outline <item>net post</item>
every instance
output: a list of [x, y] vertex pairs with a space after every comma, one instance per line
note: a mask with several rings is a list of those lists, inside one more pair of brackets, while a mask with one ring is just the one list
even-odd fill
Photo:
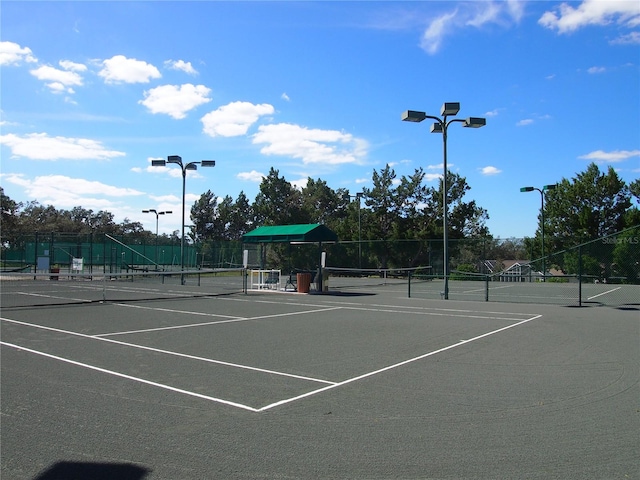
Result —
[[408, 298], [411, 298], [411, 279], [412, 273], [410, 270], [408, 273]]
[[583, 266], [582, 261], [582, 245], [579, 245], [578, 248], [578, 306], [581, 307], [582, 305], [582, 270]]
[[485, 302], [488, 302], [489, 300], [489, 274], [485, 275]]

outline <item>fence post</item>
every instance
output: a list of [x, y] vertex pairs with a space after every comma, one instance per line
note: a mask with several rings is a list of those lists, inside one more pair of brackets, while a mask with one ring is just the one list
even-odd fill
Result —
[[581, 307], [582, 305], [582, 245], [578, 245], [578, 280], [579, 284], [578, 289], [578, 306]]
[[408, 273], [408, 298], [411, 298], [411, 275], [412, 277], [410, 270]]

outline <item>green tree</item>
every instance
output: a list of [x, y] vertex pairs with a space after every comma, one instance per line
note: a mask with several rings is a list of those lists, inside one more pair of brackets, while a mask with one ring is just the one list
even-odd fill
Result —
[[259, 188], [260, 190], [256, 197], [253, 208], [255, 216], [255, 226], [270, 225], [283, 225], [303, 223], [308, 223], [302, 209], [301, 193], [297, 190], [283, 177], [279, 177], [279, 171], [271, 167], [268, 175], [263, 178]]
[[218, 197], [210, 190], [206, 190], [193, 205], [190, 210], [190, 218], [193, 225], [189, 234], [192, 242], [197, 243], [213, 240], [221, 239], [223, 235], [224, 226], [218, 214]]
[[0, 186], [0, 233], [2, 237], [1, 246], [15, 245], [19, 231], [19, 223], [20, 221], [19, 212], [22, 205], [16, 202], [4, 193], [4, 189]]
[[638, 284], [640, 281], [640, 227], [638, 227], [628, 229], [615, 237], [615, 246], [613, 250], [613, 258], [612, 273], [616, 276], [623, 277], [625, 283]]
[[[545, 243], [551, 246], [551, 250], [545, 245], [546, 252], [559, 251], [584, 242], [616, 233], [624, 228], [626, 215], [632, 205], [630, 189], [611, 166], [603, 174], [595, 163], [591, 163], [584, 172], [579, 173], [572, 180], [562, 179], [554, 190], [545, 192]], [[536, 236], [542, 235], [540, 225]]]
[[303, 215], [308, 223], [320, 223], [328, 226], [332, 222], [343, 203], [339, 193], [328, 187], [326, 182], [320, 179], [316, 180], [308, 177], [307, 184], [301, 192]]

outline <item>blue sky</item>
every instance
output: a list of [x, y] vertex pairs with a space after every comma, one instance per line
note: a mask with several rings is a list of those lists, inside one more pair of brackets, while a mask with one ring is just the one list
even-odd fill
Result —
[[179, 231], [182, 194], [181, 170], [177, 167], [151, 168], [151, 160], [179, 154], [185, 162], [216, 159], [216, 167], [189, 172], [186, 182], [186, 209], [206, 190], [236, 198], [242, 190], [253, 202], [262, 177], [273, 167], [294, 185], [303, 185], [308, 177], [324, 179], [332, 189], [347, 188], [353, 194], [371, 185], [372, 172], [391, 164], [399, 178], [423, 167], [432, 186], [442, 174], [442, 137], [429, 132], [429, 124], [401, 122], [401, 113], [409, 108], [438, 116], [443, 102], [461, 102], [459, 117], [485, 117], [488, 125], [480, 129], [465, 129], [454, 123], [449, 130], [448, 168], [466, 178], [471, 189], [466, 198], [489, 211], [488, 227], [499, 238], [534, 236], [541, 195], [519, 193], [520, 186], [538, 187], [573, 177], [595, 161], [604, 172], [611, 164], [628, 184], [640, 176], [640, 2], [587, 0], [572, 2], [541, 1], [245, 2], [182, 1], [138, 2], [2, 2], [0, 58], [1, 78], [1, 186], [12, 199], [70, 209], [75, 206], [112, 212], [118, 224], [127, 218], [155, 231], [156, 218], [141, 209], [173, 210], [174, 214], [159, 218], [159, 232]]

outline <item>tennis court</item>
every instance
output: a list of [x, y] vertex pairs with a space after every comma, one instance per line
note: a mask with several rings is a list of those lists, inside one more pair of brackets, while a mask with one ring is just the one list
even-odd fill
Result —
[[357, 288], [315, 295], [262, 291], [241, 293], [235, 279], [220, 275], [223, 281], [149, 284], [110, 282], [98, 286], [69, 281], [8, 282], [2, 284], [2, 479], [105, 478], [142, 479], [272, 478], [638, 478], [639, 306], [571, 308], [531, 303], [507, 304], [408, 297], [403, 288]]

